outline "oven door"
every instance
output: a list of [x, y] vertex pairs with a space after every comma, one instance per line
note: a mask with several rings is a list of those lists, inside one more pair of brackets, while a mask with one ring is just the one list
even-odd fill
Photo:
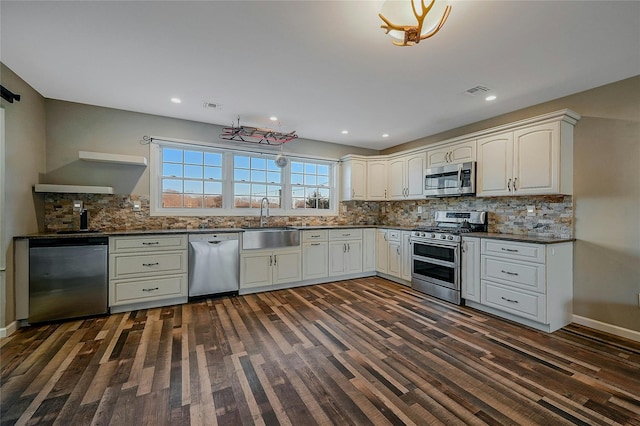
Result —
[[443, 286], [457, 291], [460, 290], [459, 253], [459, 244], [452, 244], [433, 242], [420, 242], [414, 241], [412, 245], [413, 246], [412, 265], [412, 279], [416, 279]]

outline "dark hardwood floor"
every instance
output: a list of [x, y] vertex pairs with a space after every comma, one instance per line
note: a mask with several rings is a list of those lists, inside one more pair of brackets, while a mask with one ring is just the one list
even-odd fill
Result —
[[549, 335], [466, 308], [448, 304], [379, 278], [368, 278], [246, 296], [209, 299], [185, 305], [137, 311], [98, 318], [25, 328], [0, 341], [1, 369], [1, 424], [120, 425], [216, 425], [410, 424], [481, 425], [640, 424], [640, 344], [574, 325]]

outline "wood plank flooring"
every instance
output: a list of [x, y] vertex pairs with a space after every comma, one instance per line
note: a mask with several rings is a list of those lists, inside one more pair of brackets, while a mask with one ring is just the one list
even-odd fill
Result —
[[1, 368], [1, 424], [108, 425], [414, 425], [509, 425], [617, 424], [640, 425], [640, 344], [574, 325], [552, 334], [541, 333], [464, 307], [451, 305], [380, 278], [367, 278], [245, 296], [209, 299], [180, 306], [135, 311], [104, 317], [24, 328], [0, 342]]

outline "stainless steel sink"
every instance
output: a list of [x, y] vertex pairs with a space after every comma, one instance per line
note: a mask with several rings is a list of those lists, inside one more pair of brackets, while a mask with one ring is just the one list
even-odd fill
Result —
[[300, 246], [300, 233], [298, 229], [289, 227], [262, 227], [260, 228], [243, 228], [242, 239], [242, 246], [244, 250], [259, 249], [267, 249]]

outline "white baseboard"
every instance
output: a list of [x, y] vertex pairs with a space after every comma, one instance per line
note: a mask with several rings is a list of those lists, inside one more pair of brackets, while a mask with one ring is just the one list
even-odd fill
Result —
[[621, 337], [640, 342], [640, 332], [632, 330], [617, 326], [592, 319], [576, 315], [573, 315], [573, 322], [577, 324], [589, 327], [594, 329], [612, 334]]
[[18, 323], [15, 321], [3, 328], [0, 328], [0, 338], [8, 337], [9, 336], [15, 332], [18, 328]]

